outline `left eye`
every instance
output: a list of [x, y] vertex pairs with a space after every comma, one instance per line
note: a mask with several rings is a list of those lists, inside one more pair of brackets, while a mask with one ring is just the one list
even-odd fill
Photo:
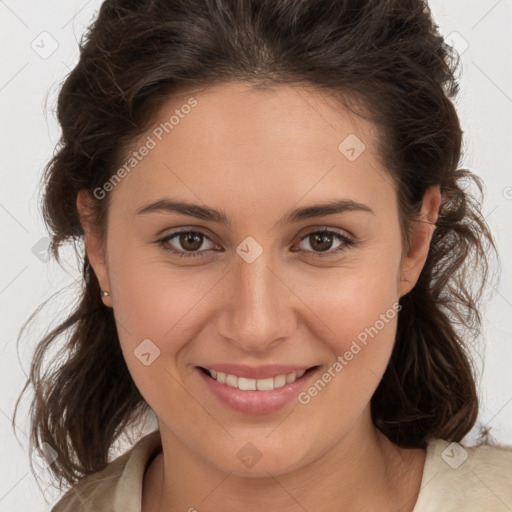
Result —
[[[181, 231], [166, 236], [157, 241], [163, 248], [181, 257], [194, 257], [201, 256], [201, 253], [191, 252], [192, 251], [197, 251], [201, 247], [203, 238], [209, 238], [201, 232], [191, 231]], [[179, 236], [179, 243], [185, 247], [185, 251], [181, 250], [177, 250], [170, 245], [170, 241]], [[201, 252], [207, 252], [206, 250]]]
[[[195, 231], [180, 231], [165, 236], [157, 241], [158, 244], [168, 251], [181, 257], [192, 257], [203, 256], [203, 253], [208, 252], [212, 249], [201, 251], [199, 249], [203, 243], [204, 239], [209, 239], [205, 234]], [[312, 252], [314, 257], [323, 257], [332, 255], [343, 251], [354, 245], [355, 241], [345, 235], [333, 230], [326, 229], [318, 231], [312, 231], [305, 235], [300, 241], [312, 240], [313, 244], [309, 242], [311, 246], [317, 247], [318, 251], [314, 250], [312, 251], [306, 250], [306, 252]], [[174, 248], [170, 242], [178, 236], [178, 242], [185, 250]], [[335, 250], [331, 251], [332, 243], [333, 238], [341, 243]]]

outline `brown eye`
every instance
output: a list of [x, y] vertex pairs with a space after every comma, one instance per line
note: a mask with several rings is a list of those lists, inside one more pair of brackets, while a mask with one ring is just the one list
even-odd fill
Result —
[[[192, 257], [203, 256], [203, 253], [209, 252], [209, 249], [200, 251], [205, 239], [209, 238], [201, 232], [191, 231], [180, 231], [167, 235], [158, 241], [159, 244], [171, 253], [177, 254], [181, 257]], [[174, 246], [170, 241], [174, 239], [178, 239], [174, 242]]]
[[[313, 250], [303, 249], [307, 252], [311, 252], [314, 256], [319, 257], [330, 256], [341, 252], [356, 244], [355, 242], [346, 236], [336, 231], [330, 230], [323, 230], [321, 231], [311, 232], [307, 234], [302, 238], [301, 242], [307, 241]], [[333, 246], [333, 239], [338, 241], [339, 245], [334, 250], [330, 251]]]
[[203, 242], [202, 235], [198, 233], [192, 232], [186, 232], [180, 234], [178, 239], [180, 244], [185, 250], [190, 251], [194, 251], [199, 250]]
[[322, 233], [314, 234], [309, 236], [310, 241], [311, 245], [314, 249], [322, 252], [328, 250], [332, 247], [333, 241], [333, 237], [329, 235]]

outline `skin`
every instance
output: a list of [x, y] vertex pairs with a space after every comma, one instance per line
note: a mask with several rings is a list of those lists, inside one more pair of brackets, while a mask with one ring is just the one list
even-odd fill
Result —
[[[143, 484], [142, 512], [185, 511], [193, 507], [200, 512], [280, 510], [284, 512], [323, 511], [412, 511], [420, 486], [426, 451], [397, 448], [371, 422], [370, 400], [388, 363], [396, 337], [396, 315], [368, 343], [306, 406], [295, 400], [275, 413], [256, 416], [234, 412], [218, 401], [196, 374], [195, 365], [211, 363], [322, 365], [326, 371], [363, 331], [413, 288], [425, 263], [441, 200], [439, 187], [431, 187], [424, 196], [421, 219], [411, 227], [410, 249], [403, 257], [395, 188], [375, 153], [376, 127], [341, 108], [327, 93], [305, 87], [277, 86], [270, 90], [254, 90], [248, 84], [226, 83], [193, 94], [198, 104], [111, 192], [106, 237], [99, 236], [90, 217], [90, 195], [83, 190], [76, 201], [84, 225], [87, 254], [103, 290], [111, 292], [103, 302], [114, 309], [122, 350], [133, 380], [158, 417], [163, 449], [148, 468]], [[169, 212], [137, 213], [144, 205], [170, 196], [224, 210], [233, 227]], [[282, 225], [278, 221], [293, 208], [346, 197], [368, 205], [375, 213], [353, 211]], [[194, 246], [204, 257], [182, 259], [154, 241], [178, 228], [197, 230], [206, 236]], [[335, 253], [341, 243], [333, 237], [329, 257], [314, 257], [323, 251], [309, 234], [326, 227], [352, 237], [358, 244]], [[355, 134], [367, 147], [355, 161], [349, 161], [337, 146], [350, 134]], [[168, 100], [141, 141], [193, 95], [184, 95]], [[133, 352], [146, 337], [159, 347], [161, 355], [146, 367]], [[256, 260], [248, 264], [235, 250], [250, 235], [264, 250]], [[251, 469], [243, 465], [236, 454], [249, 441], [263, 456]], [[187, 253], [178, 235], [166, 244]]]

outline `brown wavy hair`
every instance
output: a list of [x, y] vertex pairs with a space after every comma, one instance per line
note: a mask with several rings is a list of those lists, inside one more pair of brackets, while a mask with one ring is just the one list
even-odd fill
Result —
[[[395, 345], [386, 371], [371, 401], [372, 421], [391, 441], [402, 447], [424, 447], [432, 437], [459, 442], [471, 429], [479, 416], [475, 371], [469, 348], [480, 332], [479, 302], [488, 277], [490, 253], [497, 253], [493, 238], [481, 213], [482, 180], [467, 169], [458, 169], [463, 134], [453, 102], [459, 88], [455, 75], [459, 60], [455, 50], [445, 43], [424, 0], [107, 0], [81, 39], [79, 62], [65, 79], [58, 96], [57, 117], [63, 131], [56, 152], [45, 168], [43, 215], [52, 237], [52, 252], [59, 261], [59, 248], [66, 242], [73, 242], [83, 264], [83, 289], [74, 311], [39, 342], [34, 354], [29, 377], [15, 407], [30, 383], [35, 391], [31, 407], [31, 447], [46, 441], [59, 455], [50, 468], [54, 477], [71, 484], [106, 467], [113, 444], [129, 425], [139, 422], [150, 409], [132, 380], [121, 351], [112, 310], [102, 304], [99, 285], [81, 243], [84, 234], [75, 203], [79, 190], [100, 188], [119, 167], [131, 144], [148, 128], [163, 102], [175, 93], [196, 90], [231, 81], [246, 82], [262, 87], [284, 84], [309, 85], [326, 91], [354, 112], [377, 125], [379, 154], [397, 189], [403, 244], [407, 248], [409, 226], [417, 219], [426, 188], [440, 184], [442, 203], [426, 262], [415, 287], [402, 298]], [[98, 230], [105, 226], [109, 195], [94, 205]], [[61, 337], [64, 343], [43, 374], [43, 360]], [[476, 183], [479, 198], [468, 189]]]

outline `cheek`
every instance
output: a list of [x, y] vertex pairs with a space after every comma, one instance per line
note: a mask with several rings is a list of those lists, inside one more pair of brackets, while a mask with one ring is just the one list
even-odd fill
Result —
[[365, 277], [330, 282], [333, 289], [329, 295], [323, 293], [321, 303], [311, 304], [311, 309], [319, 312], [319, 316], [328, 328], [321, 331], [329, 334], [323, 338], [328, 342], [336, 358], [341, 355], [344, 367], [352, 372], [358, 367], [356, 381], [362, 376], [361, 369], [371, 369], [379, 376], [384, 370], [391, 353], [395, 339], [397, 318], [400, 307], [396, 296], [393, 277], [380, 277], [380, 281]]
[[377, 336], [388, 343], [393, 343], [394, 339], [399, 296], [397, 290], [398, 267], [400, 254], [398, 250], [383, 251], [377, 248], [360, 258], [352, 260], [349, 265], [334, 269], [319, 271], [314, 275], [297, 275], [294, 281], [301, 284], [296, 290], [308, 308], [316, 314], [316, 325], [324, 324], [321, 338], [332, 340], [331, 344], [338, 354], [350, 349], [353, 340], [358, 340], [364, 345], [365, 341]]
[[298, 398], [299, 402], [304, 405], [304, 410], [323, 418], [322, 428], [327, 432], [338, 432], [355, 423], [371, 399], [387, 367], [395, 342], [397, 320], [400, 308], [395, 291], [393, 276], [381, 277], [380, 281], [361, 276], [353, 281], [347, 278], [339, 282], [332, 282], [333, 289], [330, 294], [323, 293], [320, 303], [311, 304], [311, 309], [316, 312], [323, 322], [316, 321], [316, 325], [323, 324], [316, 331], [316, 343], [321, 342], [332, 354], [319, 378], [301, 393]]
[[114, 255], [110, 258], [112, 298], [120, 344], [130, 373], [140, 392], [156, 411], [161, 412], [168, 406], [182, 409], [190, 398], [178, 382], [175, 365], [176, 359], [186, 356], [187, 344], [197, 333], [191, 330], [197, 325], [194, 307], [207, 293], [209, 284], [200, 279], [191, 279], [190, 274], [172, 272], [169, 266], [155, 264], [124, 251], [122, 255]]
[[128, 258], [116, 262], [112, 275], [113, 305], [117, 322], [121, 326], [120, 337], [122, 343], [136, 345], [146, 338], [152, 339], [161, 349], [170, 352], [178, 352], [183, 345], [194, 336], [194, 329], [199, 326], [198, 311], [204, 311], [204, 303], [219, 277], [213, 278], [210, 271], [187, 273], [186, 269], [176, 270], [169, 265]]

